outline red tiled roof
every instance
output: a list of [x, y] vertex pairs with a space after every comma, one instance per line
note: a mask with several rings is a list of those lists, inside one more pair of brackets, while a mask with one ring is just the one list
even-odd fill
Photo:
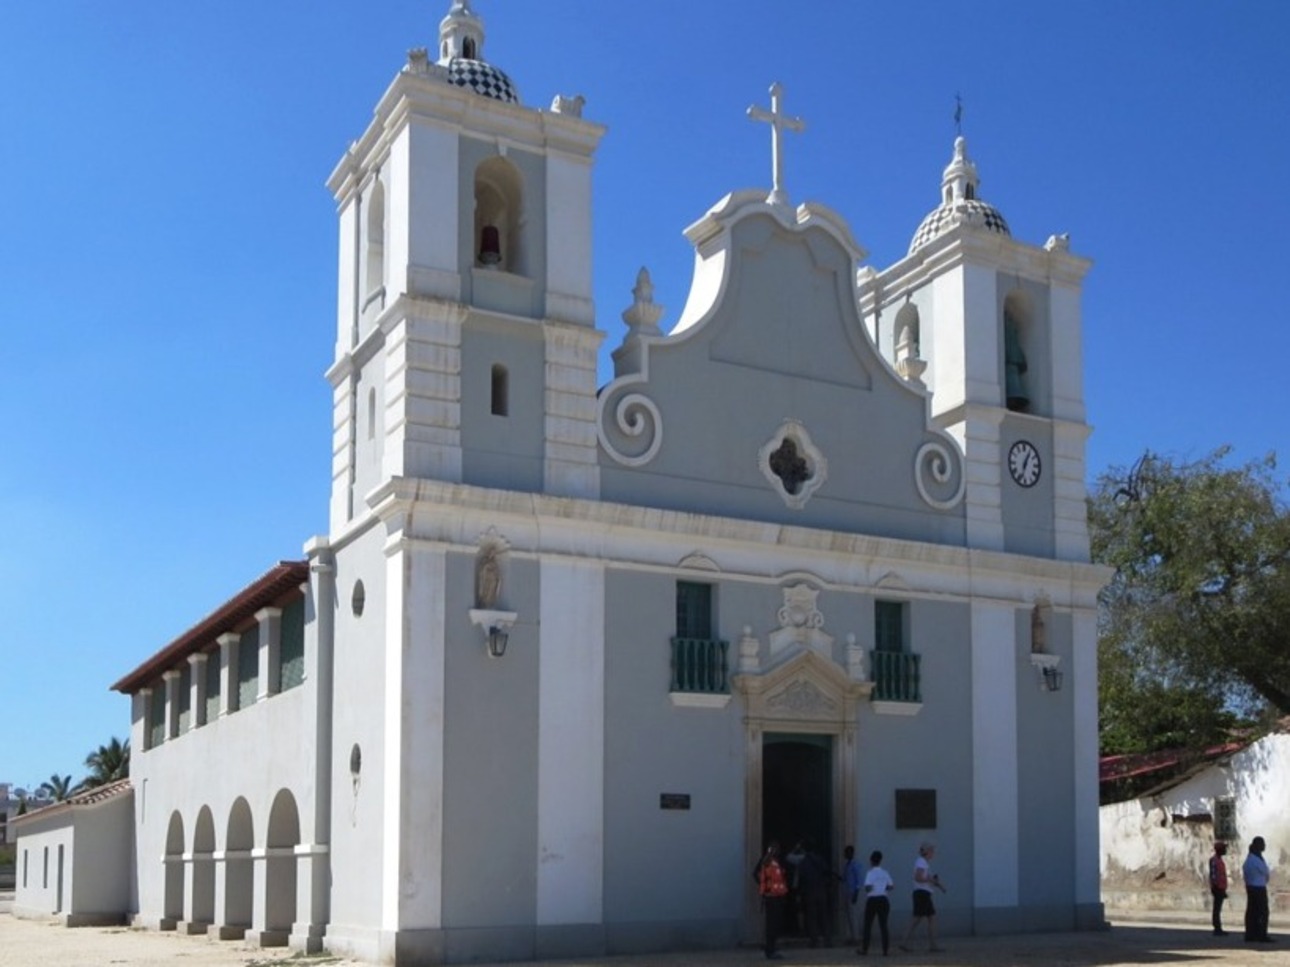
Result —
[[190, 655], [208, 649], [222, 633], [231, 631], [252, 617], [259, 610], [293, 596], [308, 579], [309, 570], [308, 561], [281, 561], [206, 617], [111, 686], [112, 690], [130, 695], [154, 681], [161, 673], [183, 661]]
[[56, 813], [74, 808], [95, 805], [128, 793], [133, 789], [129, 777], [80, 791], [64, 800], [55, 802], [20, 816], [14, 816], [11, 822], [19, 826], [27, 819], [37, 817], [46, 818]]
[[1199, 750], [1189, 749], [1164, 750], [1150, 753], [1119, 755], [1102, 757], [1099, 762], [1099, 780], [1103, 783], [1145, 776], [1209, 762], [1237, 752], [1246, 747], [1249, 742], [1231, 742]]

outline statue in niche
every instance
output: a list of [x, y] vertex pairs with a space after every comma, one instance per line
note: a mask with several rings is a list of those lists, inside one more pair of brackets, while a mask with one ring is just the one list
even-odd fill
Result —
[[1005, 354], [1005, 382], [1006, 404], [1009, 410], [1024, 412], [1029, 408], [1030, 401], [1024, 378], [1028, 368], [1027, 360], [1021, 344], [1019, 326], [1009, 311], [1005, 307], [1004, 320]]
[[477, 560], [476, 581], [476, 608], [492, 610], [496, 605], [500, 595], [502, 579], [498, 547], [491, 545], [481, 550]]
[[1032, 608], [1031, 621], [1031, 653], [1040, 654], [1045, 653], [1047, 649], [1047, 639], [1046, 624], [1044, 618], [1044, 605], [1038, 603]]

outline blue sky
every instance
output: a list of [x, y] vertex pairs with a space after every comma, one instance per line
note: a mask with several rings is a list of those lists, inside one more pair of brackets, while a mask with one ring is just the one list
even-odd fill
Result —
[[[0, 523], [0, 779], [32, 785], [56, 771], [80, 777], [85, 753], [128, 728], [128, 704], [107, 686], [326, 525], [330, 437], [329, 365], [335, 333], [336, 210], [322, 183], [413, 46], [433, 45], [448, 1], [226, 0], [51, 0], [0, 9], [1, 236]], [[1090, 475], [1147, 449], [1192, 456], [1229, 442], [1241, 459], [1286, 452], [1290, 383], [1276, 368], [1290, 353], [1290, 245], [1289, 4], [1275, 0], [1048, 3], [990, 0], [969, 5], [909, 0], [661, 0], [654, 2], [476, 0], [489, 32], [484, 55], [511, 74], [526, 105], [547, 106], [555, 93], [586, 95], [585, 116], [609, 126], [595, 165], [596, 299], [607, 353], [618, 343], [637, 268], [650, 267], [668, 327], [686, 301], [692, 254], [680, 231], [731, 189], [769, 186], [769, 133], [744, 115], [777, 79], [808, 130], [788, 139], [785, 172], [792, 199], [822, 202], [841, 212], [880, 269], [903, 255], [915, 227], [937, 201], [940, 174], [952, 151], [954, 94], [965, 99], [964, 131], [982, 177], [981, 192], [1028, 242], [1069, 231], [1074, 251], [1094, 259], [1084, 298]]]

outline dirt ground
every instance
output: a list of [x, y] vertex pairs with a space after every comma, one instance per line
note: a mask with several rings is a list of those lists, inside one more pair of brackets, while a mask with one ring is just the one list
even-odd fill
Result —
[[[1244, 945], [1239, 930], [1224, 938], [1214, 938], [1201, 922], [1154, 924], [1114, 921], [1112, 929], [1104, 932], [945, 939], [943, 953], [893, 951], [891, 958], [869, 955], [873, 962], [890, 962], [901, 967], [1022, 967], [1039, 964], [1061, 967], [1126, 967], [1130, 965], [1257, 967], [1290, 967], [1290, 935], [1280, 934], [1274, 944]], [[51, 923], [20, 920], [0, 913], [0, 967], [267, 967], [280, 963], [334, 967], [358, 967], [358, 962], [321, 955], [307, 958], [287, 951], [249, 949], [241, 944], [124, 928], [64, 928]], [[745, 949], [704, 953], [605, 958], [547, 963], [544, 967], [750, 967], [766, 962], [757, 949]], [[825, 950], [785, 949], [785, 965], [856, 966], [862, 961], [853, 949], [837, 947]]]

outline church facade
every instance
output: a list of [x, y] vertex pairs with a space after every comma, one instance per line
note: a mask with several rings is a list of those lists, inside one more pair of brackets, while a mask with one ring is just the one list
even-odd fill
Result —
[[[1013, 239], [1001, 214], [979, 197], [977, 171], [959, 138], [933, 208], [901, 261], [877, 271], [838, 214], [819, 204], [792, 205], [781, 185], [727, 195], [685, 231], [696, 252], [693, 288], [677, 324], [664, 333], [647, 271], [637, 277], [611, 379], [601, 385], [591, 267], [591, 175], [603, 127], [582, 116], [583, 100], [558, 96], [548, 110], [521, 105], [508, 76], [484, 58], [484, 26], [465, 0], [454, 0], [434, 51], [415, 50], [328, 181], [340, 212], [330, 527], [114, 685], [133, 697], [134, 909], [140, 923], [409, 965], [731, 945], [758, 936], [760, 917], [750, 871], [768, 840], [812, 840], [836, 863], [844, 846], [883, 850], [898, 881], [897, 922], [918, 843], [937, 841], [942, 930], [974, 933], [1100, 926], [1095, 603], [1103, 572], [1087, 562], [1080, 289], [1089, 264], [1056, 235], [1041, 247]], [[776, 139], [789, 125], [775, 89], [766, 119]]]

